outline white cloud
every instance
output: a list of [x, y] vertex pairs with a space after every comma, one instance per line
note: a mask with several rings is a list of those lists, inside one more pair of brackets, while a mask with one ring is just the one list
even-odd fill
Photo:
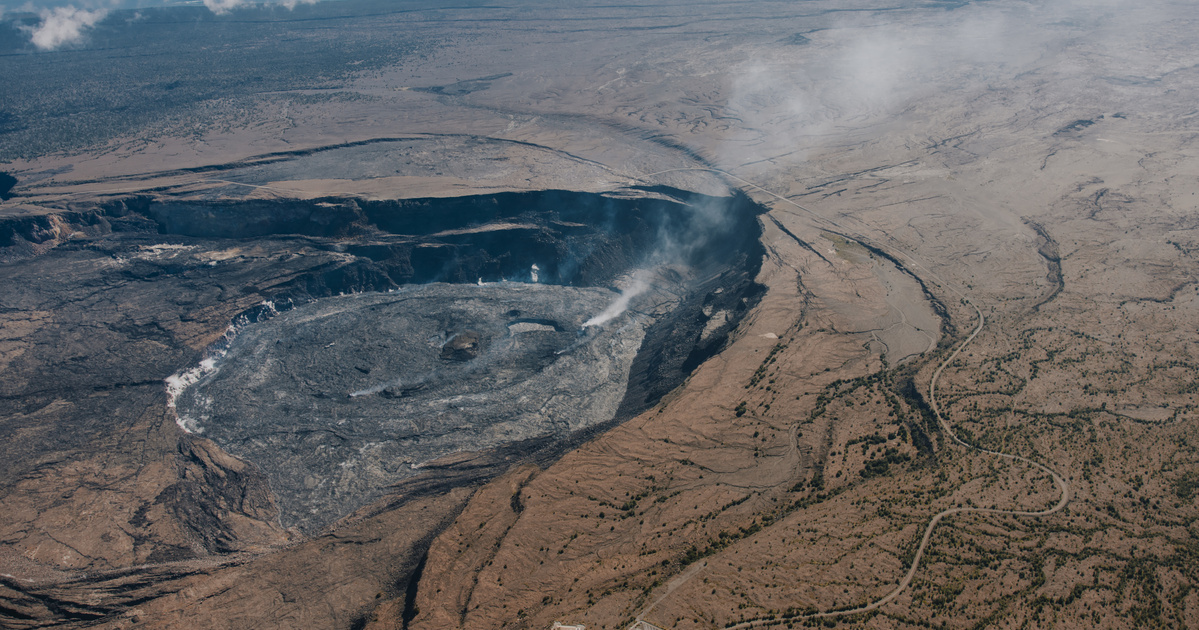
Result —
[[[219, 15], [227, 13], [235, 9], [249, 4], [250, 0], [203, 0], [205, 6], [214, 13]], [[302, 4], [310, 5], [315, 4], [320, 0], [275, 0], [273, 3], [284, 7], [291, 10]]]
[[215, 14], [219, 15], [227, 13], [234, 9], [246, 4], [246, 0], [203, 0], [205, 6]]
[[53, 50], [65, 45], [76, 43], [82, 39], [84, 30], [92, 27], [107, 15], [107, 9], [99, 9], [91, 11], [69, 6], [40, 10], [41, 24], [30, 29], [32, 43], [41, 50]]

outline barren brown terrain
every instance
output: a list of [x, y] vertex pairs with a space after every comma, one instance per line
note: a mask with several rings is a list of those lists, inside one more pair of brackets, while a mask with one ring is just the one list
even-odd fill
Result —
[[[602, 629], [801, 627], [926, 628], [1199, 628], [1199, 259], [1199, 22], [1189, 1], [900, 2], [806, 1], [443, 7], [358, 19], [434, 42], [417, 54], [347, 75], [335, 89], [269, 92], [186, 131], [157, 126], [75, 150], [11, 157], [0, 168], [18, 178], [13, 198], [0, 203], [0, 476], [0, 624], [6, 627], [187, 628], [551, 629], [556, 622]], [[147, 230], [122, 236], [135, 213], [88, 214], [99, 204], [128, 209], [139, 198], [177, 201], [406, 200], [545, 190], [616, 193], [636, 187], [719, 196], [739, 192], [761, 205], [761, 296], [720, 349], [647, 410], [554, 451], [457, 453], [315, 533], [281, 526], [277, 496], [264, 472], [178, 425], [165, 380], [201, 362], [237, 317], [286, 290], [316, 297], [390, 287], [352, 233], [236, 239], [205, 247]]]

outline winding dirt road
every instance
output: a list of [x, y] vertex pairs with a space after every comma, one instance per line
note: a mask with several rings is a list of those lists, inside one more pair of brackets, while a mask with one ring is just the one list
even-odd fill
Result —
[[[964, 296], [960, 297], [975, 310], [977, 315], [977, 326], [938, 367], [929, 384], [929, 402], [935, 416], [944, 433], [962, 447], [1001, 458], [1025, 463], [1041, 470], [1051, 476], [1061, 492], [1061, 497], [1055, 505], [1043, 511], [1027, 511], [964, 507], [946, 509], [933, 516], [925, 529], [909, 570], [892, 591], [880, 599], [853, 609], [822, 612], [782, 619], [757, 619], [729, 626], [727, 630], [743, 630], [773, 626], [799, 620], [846, 616], [873, 611], [891, 602], [910, 586], [937, 526], [944, 518], [961, 513], [976, 513], [1031, 517], [1048, 516], [1063, 510], [1070, 501], [1070, 488], [1065, 478], [1047, 466], [1024, 457], [975, 447], [958, 437], [941, 413], [936, 391], [941, 374], [983, 330], [985, 319], [980, 308]], [[637, 614], [629, 630], [661, 630], [643, 619], [653, 608], [685, 581], [700, 571], [690, 568], [670, 583], [672, 587]], [[836, 223], [791, 200], [722, 170], [705, 168], [673, 169], [671, 170], [704, 170], [720, 173], [805, 211], [820, 220], [835, 225]]]
[[[857, 608], [818, 613], [796, 617], [791, 619], [810, 619], [851, 615], [875, 610], [891, 602], [910, 585], [917, 571], [935, 528], [945, 518], [955, 514], [972, 512], [977, 513], [1032, 517], [1052, 515], [1064, 509], [1069, 502], [1070, 490], [1066, 479], [1045, 465], [1023, 457], [976, 447], [969, 444], [958, 437], [941, 414], [936, 394], [936, 387], [943, 370], [958, 357], [965, 347], [972, 342], [983, 329], [985, 319], [980, 309], [972, 303], [979, 321], [972, 334], [959, 345], [952, 354], [941, 363], [931, 380], [929, 388], [930, 405], [942, 429], [956, 443], [965, 448], [1028, 464], [1048, 473], [1055, 481], [1061, 492], [1060, 500], [1051, 508], [1039, 511], [1004, 510], [987, 508], [950, 508], [933, 516], [923, 534], [909, 570], [893, 591], [882, 598]], [[784, 620], [760, 619], [730, 626], [729, 630], [744, 630], [782, 624]]]

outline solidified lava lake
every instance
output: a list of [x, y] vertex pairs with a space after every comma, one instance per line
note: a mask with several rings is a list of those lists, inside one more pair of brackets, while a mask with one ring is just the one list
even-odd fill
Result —
[[267, 471], [284, 508], [284, 523], [328, 520], [356, 508], [363, 497], [418, 472], [421, 464], [458, 451], [474, 451], [518, 441], [572, 432], [613, 417], [624, 395], [629, 370], [644, 335], [645, 316], [625, 314], [600, 327], [581, 328], [585, 320], [604, 309], [617, 294], [607, 289], [507, 283], [482, 286], [437, 284], [411, 286], [395, 292], [325, 298], [246, 328], [207, 374], [176, 400], [182, 423]]

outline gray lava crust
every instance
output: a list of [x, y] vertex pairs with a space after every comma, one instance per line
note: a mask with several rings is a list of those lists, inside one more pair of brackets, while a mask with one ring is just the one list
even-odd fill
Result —
[[353, 511], [398, 481], [417, 474], [425, 463], [461, 451], [474, 451], [576, 431], [612, 419], [624, 395], [629, 369], [644, 336], [645, 316], [622, 316], [604, 326], [581, 330], [583, 322], [611, 302], [616, 294], [607, 289], [507, 283], [482, 286], [439, 284], [409, 286], [397, 292], [353, 295], [319, 300], [246, 328], [212, 370], [176, 400], [181, 422], [265, 471], [280, 502], [282, 524], [311, 529]]

